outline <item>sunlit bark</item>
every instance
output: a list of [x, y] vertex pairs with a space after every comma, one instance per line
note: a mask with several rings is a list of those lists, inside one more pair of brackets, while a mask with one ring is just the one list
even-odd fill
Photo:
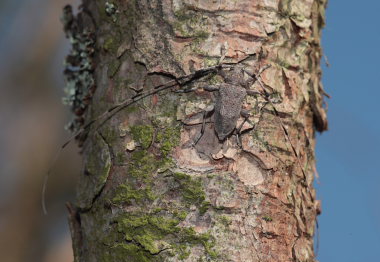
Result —
[[[124, 109], [101, 125], [93, 125], [87, 136], [82, 138], [85, 163], [78, 189], [77, 203], [69, 208], [76, 261], [274, 261], [314, 261], [313, 238], [318, 207], [313, 187], [315, 130], [322, 131], [327, 128], [320, 81], [320, 31], [324, 21], [325, 0], [258, 0], [220, 1], [170, 0], [137, 1], [84, 1], [82, 14], [77, 21], [81, 29], [94, 35], [93, 77], [96, 86], [89, 105], [81, 116], [88, 122], [120, 102], [170, 81], [178, 80], [178, 85], [140, 100]], [[224, 64], [237, 64], [253, 74], [270, 65], [249, 88], [259, 93], [246, 96], [241, 107], [250, 113], [249, 120], [242, 125], [240, 137], [241, 145], [234, 133], [222, 142], [217, 137], [213, 115], [203, 112], [215, 103], [216, 94], [201, 88], [223, 82], [222, 74], [213, 72], [184, 85], [179, 79], [204, 68], [217, 65], [220, 61]], [[206, 123], [204, 133], [195, 147], [194, 140], [201, 131], [204, 114]], [[198, 91], [186, 93], [172, 92], [178, 89], [199, 87]], [[236, 124], [241, 127], [243, 117]]]

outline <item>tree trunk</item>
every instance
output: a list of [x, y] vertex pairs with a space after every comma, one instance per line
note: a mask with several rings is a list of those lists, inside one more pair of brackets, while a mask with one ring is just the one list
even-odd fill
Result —
[[[78, 116], [70, 127], [74, 130], [95, 119], [108, 109], [134, 97], [136, 102], [130, 104], [111, 117], [91, 125], [79, 139], [83, 147], [84, 167], [78, 188], [77, 204], [69, 206], [75, 261], [242, 261], [247, 262], [314, 261], [313, 240], [316, 216], [320, 211], [313, 186], [315, 131], [324, 131], [327, 127], [325, 112], [322, 106], [324, 93], [320, 81], [320, 34], [324, 21], [325, 0], [203, 0], [130, 0], [109, 2], [85, 0], [78, 16], [72, 17], [68, 7], [63, 18], [66, 32], [73, 43], [73, 49], [67, 59], [68, 67], [65, 73], [69, 89], [67, 100]], [[224, 81], [254, 83], [248, 87], [256, 92], [247, 94], [241, 104], [242, 111], [250, 113], [246, 122], [242, 116], [236, 122], [221, 115], [222, 122], [237, 127], [221, 141], [215, 115], [225, 109], [236, 117], [240, 112], [225, 107], [222, 102], [236, 104], [234, 98], [207, 90], [206, 86], [235, 86]], [[222, 77], [238, 67], [245, 69], [235, 80]], [[151, 91], [158, 86], [167, 87], [143, 98], [137, 94]], [[222, 65], [208, 71], [198, 71], [218, 64]], [[194, 92], [172, 92], [191, 88]], [[216, 111], [209, 110], [213, 104]], [[200, 135], [204, 121], [204, 132]]]

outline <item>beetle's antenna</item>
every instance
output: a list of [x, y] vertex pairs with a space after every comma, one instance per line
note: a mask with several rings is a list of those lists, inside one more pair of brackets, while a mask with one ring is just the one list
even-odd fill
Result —
[[270, 63], [259, 70], [259, 72], [255, 75], [250, 75], [245, 69], [244, 71], [252, 77], [256, 78], [256, 79], [260, 86], [263, 91], [263, 97], [264, 97], [266, 101], [270, 103], [279, 121], [285, 137], [286, 139], [289, 143], [296, 158], [300, 168], [305, 178], [306, 178], [306, 174], [303, 168], [298, 154], [295, 147], [290, 139], [289, 133], [288, 132], [276, 108], [272, 101], [269, 99], [269, 95], [262, 82], [260, 76], [262, 72], [271, 66]]
[[[57, 161], [63, 150], [77, 137], [81, 135], [85, 132], [95, 123], [100, 122], [100, 123], [96, 129], [98, 128], [108, 120], [123, 109], [132, 104], [142, 99], [159, 92], [176, 86], [184, 86], [207, 75], [211, 72], [214, 72], [222, 68], [229, 68], [234, 66], [244, 60], [244, 59], [235, 63], [222, 63], [225, 57], [225, 51], [222, 56], [218, 65], [204, 68], [202, 68], [190, 74], [184, 75], [174, 79], [172, 79], [162, 84], [144, 92], [138, 93], [138, 94], [119, 103], [113, 106], [86, 124], [80, 129], [77, 131], [64, 143], [62, 145], [57, 152], [44, 178], [42, 189], [41, 200], [41, 204], [43, 212], [46, 216], [47, 212], [45, 197], [47, 188], [48, 180]], [[104, 120], [101, 122], [99, 121]]]

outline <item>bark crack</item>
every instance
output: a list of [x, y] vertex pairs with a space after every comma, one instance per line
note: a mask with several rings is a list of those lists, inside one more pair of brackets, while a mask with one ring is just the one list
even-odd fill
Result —
[[107, 176], [106, 181], [101, 187], [97, 193], [94, 196], [91, 201], [91, 203], [88, 207], [82, 208], [78, 208], [78, 210], [80, 213], [84, 213], [89, 212], [92, 208], [94, 204], [101, 196], [109, 181], [113, 171], [115, 156], [112, 146], [108, 143], [105, 137], [100, 131], [96, 131], [102, 139], [107, 146], [111, 159], [111, 166]]

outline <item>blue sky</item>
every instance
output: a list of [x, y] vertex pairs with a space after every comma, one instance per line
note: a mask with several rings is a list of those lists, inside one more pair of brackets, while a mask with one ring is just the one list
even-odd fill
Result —
[[371, 0], [353, 1], [346, 1], [330, 0], [327, 11], [327, 25], [323, 32], [323, 43], [324, 51], [331, 65], [329, 68], [323, 65], [323, 82], [326, 90], [332, 97], [329, 101], [329, 109], [328, 113], [330, 130], [318, 136], [317, 145], [317, 165], [320, 176], [320, 184], [316, 183], [318, 197], [322, 200], [323, 213], [319, 218], [320, 232], [320, 240], [318, 260], [322, 262], [380, 262], [380, 173], [379, 169], [380, 159], [380, 122], [379, 109], [380, 87], [379, 83], [380, 69], [378, 62], [380, 58], [380, 1]]

